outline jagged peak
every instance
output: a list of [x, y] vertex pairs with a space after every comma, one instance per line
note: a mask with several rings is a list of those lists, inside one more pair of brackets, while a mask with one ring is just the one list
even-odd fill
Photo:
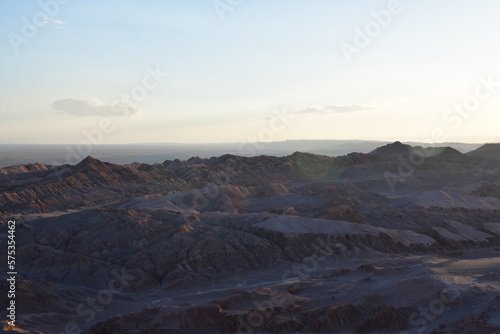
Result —
[[187, 165], [188, 164], [186, 161], [182, 160], [175, 158], [177, 159], [171, 160], [165, 160], [163, 163], [164, 166], [170, 168], [176, 168]]
[[102, 170], [100, 171], [108, 170], [112, 164], [103, 162], [91, 156], [87, 156], [87, 157], [78, 163], [78, 164], [74, 165], [72, 169], [77, 172], [91, 170]]
[[86, 158], [82, 160], [79, 164], [103, 164], [103, 162], [91, 156], [87, 156]]
[[218, 157], [212, 157], [205, 161], [210, 165], [214, 165], [226, 163], [226, 161], [250, 161], [246, 158], [231, 154], [225, 154]]
[[202, 160], [199, 156], [194, 156], [190, 158], [186, 161], [192, 164], [195, 164], [203, 162], [203, 158]]
[[394, 155], [404, 154], [409, 152], [411, 150], [412, 146], [407, 144], [404, 144], [399, 141], [395, 141], [394, 143], [388, 144], [377, 148], [371, 152], [369, 153], [373, 154]]

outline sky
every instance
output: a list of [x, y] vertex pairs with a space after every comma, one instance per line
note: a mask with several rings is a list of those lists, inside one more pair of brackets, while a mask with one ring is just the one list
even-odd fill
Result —
[[0, 144], [77, 144], [84, 141], [107, 144], [168, 142], [173, 143], [204, 143], [288, 140], [292, 139], [391, 140], [430, 142], [500, 142], [500, 19], [500, 3], [496, 0], [469, 1], [461, 0], [360, 0], [199, 0], [187, 1], [159, 0], [47, 0], [33, 1], [4, 0], [0, 6]]

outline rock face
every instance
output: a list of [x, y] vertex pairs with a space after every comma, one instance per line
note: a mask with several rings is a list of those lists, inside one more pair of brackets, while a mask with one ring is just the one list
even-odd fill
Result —
[[315, 332], [333, 332], [349, 326], [362, 312], [355, 306], [351, 304], [347, 304], [328, 308], [323, 315], [319, 317], [310, 324], [306, 330], [309, 330]]
[[[90, 333], [186, 333], [193, 332], [235, 333], [250, 325], [253, 332], [353, 332], [402, 331], [412, 327], [411, 314], [438, 294], [439, 279], [433, 280], [433, 268], [405, 274], [421, 257], [497, 248], [500, 244], [500, 174], [496, 146], [487, 146], [466, 155], [450, 148], [420, 148], [396, 142], [379, 148], [368, 154], [353, 153], [338, 158], [297, 152], [287, 157], [262, 156], [249, 158], [230, 155], [205, 159], [174, 160], [152, 165], [142, 164], [116, 165], [88, 157], [76, 165], [53, 166], [38, 164], [16, 166], [0, 169], [0, 230], [6, 232], [6, 220], [17, 220], [19, 304], [26, 313], [19, 318], [19, 324], [32, 331], [59, 332], [58, 324], [76, 321]], [[88, 302], [111, 294], [112, 302], [92, 317], [83, 318]], [[478, 332], [490, 327], [487, 309], [485, 315], [458, 314]], [[359, 256], [362, 260], [314, 275], [327, 260], [346, 261]], [[366, 259], [367, 255], [409, 260], [398, 267]], [[492, 268], [477, 276], [486, 282], [498, 278], [498, 273]], [[476, 282], [488, 294], [497, 291], [494, 285]], [[439, 260], [428, 259], [421, 268], [428, 268]], [[393, 294], [406, 295], [407, 303], [395, 298]], [[360, 289], [367, 292], [352, 300], [348, 295], [358, 294]], [[234, 288], [219, 288], [228, 279]], [[473, 300], [473, 294], [463, 293], [463, 300]], [[388, 283], [381, 282], [381, 277], [390, 278]], [[460, 328], [455, 323], [445, 328]]]
[[217, 331], [217, 323], [222, 317], [220, 306], [214, 305], [202, 305], [200, 306], [165, 307], [154, 309], [145, 309], [140, 312], [112, 318], [103, 323], [98, 324], [92, 327], [89, 332], [95, 334], [104, 334], [116, 332], [139, 333], [174, 333], [182, 331], [190, 333], [208, 333]]
[[123, 316], [114, 317], [93, 326], [87, 332], [94, 334], [116, 332], [139, 333], [183, 332], [192, 333], [237, 333], [243, 328], [274, 333], [291, 333], [301, 329], [304, 325], [296, 319], [287, 318], [284, 314], [288, 314], [301, 304], [308, 302], [306, 298], [295, 297], [289, 294], [266, 289], [257, 289], [219, 301], [214, 301], [210, 304], [173, 307], [163, 307], [151, 309], [146, 309], [140, 312]]
[[368, 333], [373, 332], [378, 330], [399, 331], [409, 328], [409, 325], [407, 320], [407, 315], [397, 311], [392, 307], [388, 307], [377, 313], [374, 317], [370, 317], [366, 319], [361, 323], [354, 328], [357, 333]]
[[473, 314], [463, 317], [458, 320], [448, 324], [443, 324], [439, 326], [439, 328], [432, 331], [431, 334], [493, 334], [498, 333], [499, 328], [493, 327], [487, 323], [489, 317], [485, 312], [480, 314]]

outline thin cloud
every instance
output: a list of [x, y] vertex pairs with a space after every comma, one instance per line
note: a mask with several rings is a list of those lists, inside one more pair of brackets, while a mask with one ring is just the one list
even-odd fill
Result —
[[44, 25], [49, 24], [53, 24], [60, 27], [61, 26], [66, 24], [67, 22], [62, 20], [46, 17], [44, 17], [42, 23]]
[[372, 106], [356, 105], [328, 105], [326, 106], [313, 106], [300, 110], [294, 112], [295, 114], [300, 115], [316, 115], [336, 113], [347, 113], [360, 111], [373, 110], [378, 109]]
[[52, 104], [52, 109], [61, 114], [67, 114], [82, 117], [111, 117], [124, 115], [124, 113], [129, 116], [137, 116], [141, 114], [141, 109], [128, 106], [123, 104], [117, 105], [108, 104], [101, 100], [97, 99], [89, 99], [85, 100], [68, 98], [66, 99], [59, 99]]

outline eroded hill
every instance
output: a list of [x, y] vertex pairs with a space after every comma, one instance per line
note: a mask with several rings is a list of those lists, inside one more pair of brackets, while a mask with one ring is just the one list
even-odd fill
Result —
[[[499, 309], [500, 227], [500, 154], [496, 146], [489, 145], [465, 155], [453, 149], [414, 147], [397, 142], [379, 148], [368, 154], [353, 153], [337, 158], [297, 152], [287, 157], [262, 156], [247, 158], [232, 155], [203, 159], [195, 157], [185, 161], [176, 160], [150, 165], [146, 164], [114, 165], [89, 157], [75, 165], [52, 166], [39, 164], [7, 167], [0, 170], [0, 211], [4, 232], [7, 219], [17, 220], [20, 326], [28, 331], [59, 332], [68, 324], [88, 333], [173, 333], [302, 332], [389, 333], [413, 332], [456, 333], [459, 327], [472, 333], [492, 333], [500, 327]], [[432, 304], [435, 312], [426, 317], [419, 310]]]

